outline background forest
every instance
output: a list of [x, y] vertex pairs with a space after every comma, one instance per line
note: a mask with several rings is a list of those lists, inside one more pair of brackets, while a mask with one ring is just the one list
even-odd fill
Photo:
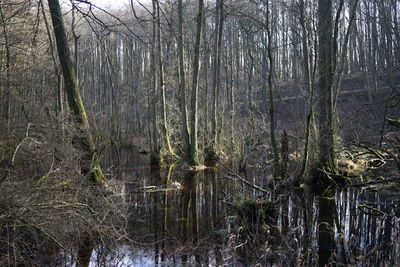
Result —
[[[238, 173], [259, 169], [283, 187], [308, 183], [321, 188], [331, 185], [366, 182], [359, 173], [384, 166], [389, 169], [387, 178], [397, 177], [400, 166], [400, 105], [400, 2], [395, 0], [179, 0], [127, 1], [122, 5], [104, 9], [92, 1], [77, 0], [61, 1], [61, 14], [56, 14], [55, 0], [0, 0], [0, 231], [2, 238], [0, 247], [0, 265], [30, 260], [35, 263], [49, 264], [58, 260], [60, 247], [68, 251], [80, 244], [97, 239], [110, 246], [127, 235], [124, 228], [125, 216], [119, 209], [119, 196], [115, 193], [121, 186], [110, 159], [113, 148], [133, 150], [148, 155], [146, 165], [166, 166], [179, 161], [182, 169], [199, 170], [220, 163], [227, 169], [235, 170], [237, 178], [244, 180]], [[77, 219], [66, 224], [65, 219], [71, 216]]]

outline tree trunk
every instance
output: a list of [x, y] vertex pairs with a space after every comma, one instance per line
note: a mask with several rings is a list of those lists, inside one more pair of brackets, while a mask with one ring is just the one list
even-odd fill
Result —
[[89, 123], [77, 83], [76, 76], [69, 49], [61, 12], [60, 5], [58, 0], [48, 0], [52, 20], [53, 24], [59, 58], [64, 78], [64, 85], [68, 100], [69, 107], [76, 119], [78, 126], [81, 130], [81, 133], [76, 136], [77, 140], [77, 144], [84, 154], [81, 159], [81, 170], [84, 175], [91, 173], [91, 179], [94, 184], [100, 184], [104, 176], [98, 160], [98, 158]]
[[2, 115], [5, 121], [6, 121], [6, 125], [7, 133], [10, 129], [10, 96], [11, 94], [10, 89], [11, 91], [10, 84], [10, 77], [11, 71], [10, 73], [11, 61], [11, 51], [8, 36], [8, 31], [5, 18], [3, 12], [3, 10], [0, 3], [0, 15], [2, 27], [4, 29], [2, 29], [4, 37], [4, 43], [6, 55], [6, 64], [5, 68], [6, 68], [5, 72], [6, 72], [5, 86], [4, 86], [0, 96], [2, 100], [0, 104], [2, 104]]
[[302, 165], [300, 171], [299, 176], [305, 180], [304, 175], [307, 169], [309, 158], [309, 145], [311, 133], [311, 124], [313, 116], [313, 106], [314, 86], [311, 81], [310, 65], [309, 54], [309, 43], [306, 23], [305, 14], [305, 5], [304, 0], [300, 0], [299, 6], [300, 18], [300, 22], [302, 30], [302, 42], [303, 48], [302, 52], [303, 58], [303, 72], [305, 88], [307, 92], [308, 96], [308, 108], [306, 120], [306, 132], [304, 150]]
[[157, 42], [159, 70], [159, 81], [161, 105], [160, 104], [162, 120], [161, 127], [162, 138], [165, 143], [164, 145], [165, 147], [168, 158], [173, 157], [177, 157], [173, 150], [171, 145], [167, 120], [166, 96], [165, 95], [166, 87], [165, 89], [164, 67], [161, 38], [161, 31], [160, 12], [160, 8], [159, 1], [154, 0], [157, 4]]
[[59, 115], [63, 114], [64, 110], [64, 92], [62, 86], [62, 76], [61, 71], [57, 63], [57, 59], [55, 53], [54, 45], [52, 36], [50, 26], [48, 22], [44, 6], [42, 1], [39, 2], [40, 6], [42, 15], [43, 16], [47, 34], [48, 35], [50, 48], [52, 59], [54, 66], [55, 73], [57, 77], [57, 87], [55, 91], [56, 93], [57, 98], [57, 102], [55, 106], [55, 112], [58, 116]]
[[189, 152], [190, 140], [188, 124], [187, 110], [186, 97], [186, 77], [184, 65], [184, 59], [183, 36], [183, 13], [182, 0], [178, 0], [178, 47], [179, 69], [179, 79], [180, 101], [180, 105], [182, 116], [182, 134], [184, 142], [184, 148], [185, 158], [188, 158]]
[[213, 112], [212, 125], [212, 137], [211, 146], [208, 152], [208, 158], [212, 160], [217, 152], [218, 134], [218, 113], [217, 111], [219, 107], [219, 96], [221, 88], [221, 79], [220, 75], [221, 69], [221, 63], [222, 43], [223, 17], [223, 0], [216, 0], [216, 13], [215, 17], [216, 21], [216, 32], [214, 52], [214, 66], [213, 89], [213, 104], [212, 108]]
[[158, 120], [158, 113], [157, 80], [156, 61], [155, 56], [156, 34], [157, 29], [156, 28], [156, 12], [157, 14], [156, 2], [153, 0], [153, 10], [152, 37], [151, 56], [151, 64], [150, 62], [151, 68], [152, 82], [151, 86], [152, 88], [151, 99], [150, 103], [152, 104], [152, 145], [151, 158], [150, 160], [152, 165], [158, 165], [161, 160], [161, 153]]
[[318, 46], [319, 54], [319, 78], [318, 83], [320, 102], [319, 127], [320, 142], [319, 145], [319, 167], [330, 172], [334, 170], [335, 166], [334, 161], [334, 139], [333, 120], [334, 116], [332, 84], [333, 86], [333, 54], [332, 56], [334, 38], [333, 40], [332, 13], [332, 0], [318, 0], [318, 32], [319, 42]]
[[[270, 27], [272, 26], [270, 14], [270, 7], [268, 1], [267, 6], [267, 12], [266, 16], [267, 22], [267, 35], [268, 39], [267, 50], [267, 54], [269, 66], [267, 79], [268, 85], [269, 105], [268, 110], [270, 121], [270, 140], [273, 151], [274, 173], [274, 177], [280, 176], [280, 164], [278, 148], [275, 132], [276, 130], [276, 126], [275, 103], [274, 97], [275, 85], [275, 64], [272, 45], [272, 33]], [[267, 75], [266, 73], [263, 75]]]
[[197, 109], [198, 103], [198, 83], [200, 64], [200, 49], [202, 30], [203, 14], [204, 4], [204, 0], [199, 0], [197, 19], [197, 29], [194, 49], [193, 70], [192, 88], [191, 107], [190, 130], [191, 130], [190, 137], [191, 139], [189, 151], [189, 164], [194, 165], [199, 165], [198, 152], [197, 136], [198, 126], [198, 113]]
[[[347, 56], [348, 45], [355, 18], [357, 5], [358, 4], [358, 0], [353, 0], [350, 10], [350, 17], [344, 40], [343, 40], [339, 61], [336, 65], [335, 63], [335, 69], [333, 69], [334, 74], [333, 78], [332, 87], [334, 98], [334, 113], [336, 113], [336, 106], [339, 94], [340, 84], [341, 78], [344, 71], [344, 66]], [[338, 55], [334, 54], [333, 56], [334, 58]], [[335, 43], [336, 39], [334, 39]]]

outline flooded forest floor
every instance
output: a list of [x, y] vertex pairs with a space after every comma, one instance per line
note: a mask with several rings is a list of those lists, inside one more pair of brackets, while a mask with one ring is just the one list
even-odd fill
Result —
[[229, 170], [218, 165], [199, 172], [187, 171], [178, 165], [170, 165], [163, 168], [149, 167], [147, 156], [127, 149], [113, 151], [112, 161], [117, 167], [114, 174], [120, 182], [121, 210], [127, 214], [127, 231], [134, 242], [105, 250], [101, 246], [95, 247], [91, 255], [90, 266], [104, 265], [123, 266], [244, 266], [261, 264], [263, 266], [323, 266], [329, 263], [336, 265], [394, 266], [400, 262], [400, 232], [399, 224], [400, 212], [398, 195], [400, 184], [396, 182], [385, 183], [378, 180], [399, 178], [396, 169], [391, 163], [380, 169], [366, 172], [358, 183], [338, 189], [329, 189], [322, 194], [315, 195], [307, 186], [290, 189], [288, 182], [283, 180], [272, 183], [268, 171], [254, 168], [244, 173], [240, 173], [240, 177], [265, 190], [260, 190], [245, 183]]

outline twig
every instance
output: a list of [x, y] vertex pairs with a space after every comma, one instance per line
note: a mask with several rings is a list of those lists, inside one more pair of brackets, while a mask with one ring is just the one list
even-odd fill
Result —
[[20, 147], [22, 146], [23, 142], [29, 138], [29, 129], [31, 125], [31, 123], [28, 123], [27, 128], [25, 134], [25, 136], [20, 142], [17, 146], [13, 154], [11, 162], [11, 165], [14, 165], [16, 155]]

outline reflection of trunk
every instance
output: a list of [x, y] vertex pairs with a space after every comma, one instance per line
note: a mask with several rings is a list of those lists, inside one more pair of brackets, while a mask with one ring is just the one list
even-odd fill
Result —
[[190, 175], [191, 182], [190, 187], [190, 198], [191, 202], [190, 203], [191, 209], [192, 231], [193, 241], [193, 245], [196, 249], [195, 250], [195, 260], [198, 265], [202, 265], [200, 263], [200, 258], [198, 246], [198, 237], [199, 231], [198, 218], [198, 210], [197, 185], [195, 175], [199, 173], [193, 172], [194, 173]]
[[[182, 208], [180, 222], [181, 220], [181, 239], [183, 244], [186, 245], [187, 242], [192, 239], [193, 242], [192, 246], [197, 247], [198, 245], [198, 213], [197, 208], [198, 204], [197, 197], [196, 174], [199, 174], [195, 172], [188, 172], [184, 178], [182, 194]], [[185, 265], [189, 255], [183, 254], [181, 258], [183, 266]], [[195, 258], [196, 262], [200, 264], [200, 257], [197, 249], [195, 253]], [[188, 233], [189, 231], [188, 225], [192, 225], [191, 234], [191, 238]]]
[[76, 266], [79, 267], [85, 267], [89, 266], [90, 261], [92, 252], [93, 250], [93, 246], [92, 241], [89, 235], [87, 234], [85, 234], [82, 239], [83, 241], [81, 245], [79, 246], [76, 261], [77, 259]]
[[[211, 209], [210, 209], [212, 204], [211, 200], [212, 194], [212, 187], [210, 183], [205, 184], [204, 182], [204, 187], [202, 191], [199, 192], [199, 202], [201, 206], [201, 210], [199, 210], [199, 223], [201, 218], [211, 218], [206, 220], [202, 220], [201, 226], [200, 224], [199, 226], [200, 230], [198, 231], [203, 232], [205, 228], [208, 231], [212, 231], [212, 226]], [[204, 262], [204, 266], [210, 266], [210, 259], [209, 252], [210, 248], [208, 246], [206, 247], [202, 246], [201, 254], [203, 255]], [[208, 180], [212, 173], [212, 168], [208, 169], [207, 169], [203, 171], [204, 176], [203, 177]]]
[[56, 39], [58, 52], [64, 78], [65, 90], [67, 94], [69, 107], [76, 118], [76, 120], [82, 131], [80, 135], [76, 136], [77, 144], [84, 154], [81, 159], [81, 170], [84, 175], [91, 173], [92, 182], [96, 184], [100, 183], [104, 176], [97, 158], [97, 154], [86, 112], [80, 94], [71, 58], [66, 35], [63, 23], [61, 9], [58, 0], [48, 0], [50, 10]]
[[[162, 192], [163, 196], [163, 209], [162, 207], [163, 214], [162, 235], [163, 235], [162, 239], [161, 256], [161, 263], [165, 262], [166, 256], [165, 246], [165, 242], [167, 238], [168, 226], [168, 194], [169, 196], [168, 191]], [[162, 182], [164, 187], [166, 188], [168, 186], [174, 166], [174, 164], [170, 164], [167, 169], [167, 173], [165, 181], [160, 181]]]
[[[152, 227], [153, 227], [152, 231], [154, 234], [154, 262], [156, 266], [159, 262], [160, 254], [160, 246], [159, 241], [160, 237], [159, 235], [161, 230], [160, 228], [158, 211], [160, 203], [160, 193], [156, 192], [158, 193], [153, 193], [153, 208], [152, 206], [153, 212], [151, 220], [153, 223]], [[161, 184], [161, 176], [160, 169], [158, 168], [153, 168], [151, 171], [153, 182], [155, 186], [160, 186]]]
[[334, 215], [336, 214], [336, 210], [335, 199], [322, 197], [319, 200], [318, 230], [318, 256], [319, 254], [318, 260], [319, 266], [324, 266], [328, 263], [331, 256], [334, 251], [335, 246], [334, 235]]
[[310, 191], [310, 187], [306, 186], [304, 188], [304, 192], [302, 195], [301, 200], [302, 204], [304, 221], [303, 223], [304, 227], [304, 244], [302, 253], [304, 256], [303, 262], [305, 266], [310, 265], [311, 265], [311, 257], [309, 249], [311, 249], [312, 245], [312, 233], [313, 211], [313, 197]]
[[[211, 168], [209, 177], [212, 179], [211, 186], [211, 214], [212, 222], [211, 229], [217, 229], [219, 220], [217, 216], [218, 214], [218, 191], [219, 193], [218, 184], [218, 178], [217, 173], [216, 173], [214, 168]], [[222, 249], [222, 238], [218, 236], [216, 236], [216, 243], [214, 248], [214, 252], [216, 260], [216, 265], [219, 266], [223, 264]]]
[[[383, 242], [379, 242], [377, 243], [382, 244], [383, 249], [381, 250], [384, 250], [384, 256], [391, 259], [391, 261], [390, 265], [394, 266], [397, 264], [395, 263], [396, 259], [391, 255], [396, 255], [396, 249], [390, 249], [390, 247], [394, 245], [393, 234], [393, 229], [394, 225], [396, 227], [393, 222], [394, 218], [390, 215], [388, 216], [387, 216], [384, 223], [384, 227]], [[396, 232], [398, 233], [398, 229]]]

